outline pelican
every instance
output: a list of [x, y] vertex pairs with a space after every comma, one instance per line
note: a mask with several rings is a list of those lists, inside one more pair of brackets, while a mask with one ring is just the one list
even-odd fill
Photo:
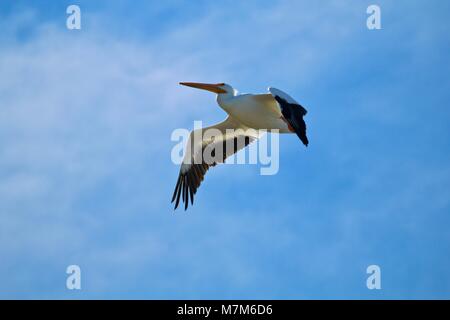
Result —
[[[308, 111], [287, 94], [280, 90], [270, 87], [267, 94], [240, 94], [230, 85], [223, 83], [212, 84], [189, 82], [180, 82], [181, 85], [209, 91], [217, 94], [217, 103], [228, 115], [225, 120], [212, 126], [192, 131], [188, 139], [183, 160], [180, 169], [178, 178], [171, 202], [175, 202], [175, 210], [182, 198], [186, 211], [190, 201], [192, 206], [195, 195], [208, 169], [218, 163], [223, 163], [225, 159], [244, 148], [259, 137], [259, 130], [276, 130], [280, 133], [295, 133], [306, 147], [308, 144], [308, 139], [306, 135], [306, 125], [303, 118]], [[219, 145], [223, 143], [222, 154], [216, 155], [215, 161], [206, 161], [201, 156], [207, 148], [214, 149]], [[212, 128], [220, 133], [219, 139], [203, 136], [202, 132]], [[232, 149], [224, 147], [228, 143], [234, 144]]]

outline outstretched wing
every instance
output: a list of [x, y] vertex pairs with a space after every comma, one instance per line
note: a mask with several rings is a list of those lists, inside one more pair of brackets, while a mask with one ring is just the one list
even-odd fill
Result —
[[306, 124], [303, 118], [307, 113], [307, 110], [303, 107], [291, 97], [287, 94], [280, 90], [275, 88], [269, 88], [269, 92], [271, 93], [273, 97], [278, 103], [281, 109], [281, 112], [286, 121], [288, 122], [305, 146], [308, 146], [309, 141], [306, 135]]
[[175, 210], [178, 206], [181, 198], [185, 206], [185, 211], [188, 207], [189, 199], [193, 205], [195, 195], [209, 168], [219, 163], [223, 163], [228, 157], [236, 153], [258, 138], [258, 131], [244, 127], [229, 116], [226, 120], [218, 124], [191, 132], [186, 146], [186, 150], [172, 199], [172, 203], [175, 202]]

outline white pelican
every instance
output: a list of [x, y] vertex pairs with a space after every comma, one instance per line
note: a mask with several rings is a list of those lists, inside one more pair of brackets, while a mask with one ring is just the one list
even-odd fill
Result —
[[[305, 146], [309, 145], [306, 133], [306, 126], [303, 117], [308, 111], [288, 95], [280, 90], [270, 87], [267, 94], [240, 94], [231, 86], [225, 83], [211, 84], [187, 82], [181, 82], [182, 85], [210, 91], [217, 94], [217, 104], [229, 115], [225, 120], [215, 125], [191, 132], [186, 147], [186, 151], [181, 166], [177, 183], [172, 198], [172, 204], [175, 200], [175, 210], [178, 206], [181, 197], [185, 205], [185, 211], [188, 207], [189, 199], [193, 205], [194, 195], [203, 180], [208, 168], [222, 162], [227, 158], [258, 138], [257, 130], [277, 130], [281, 133], [296, 133]], [[221, 134], [219, 139], [204, 136], [202, 132], [208, 129], [217, 129]], [[219, 160], [207, 161], [202, 157], [204, 150], [210, 148], [214, 157], [218, 156]], [[219, 144], [224, 145], [218, 150], [222, 150], [220, 155], [214, 155], [214, 151]], [[225, 147], [229, 142], [233, 145], [232, 149]]]

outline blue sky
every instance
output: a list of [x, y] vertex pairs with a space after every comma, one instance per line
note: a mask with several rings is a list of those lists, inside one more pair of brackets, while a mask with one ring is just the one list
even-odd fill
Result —
[[[0, 2], [0, 298], [264, 298], [307, 299], [450, 298], [450, 146], [448, 142], [450, 113], [449, 3], [444, 1], [244, 1], [153, 2], [144, 1], [15, 1]], [[268, 86], [280, 87], [306, 106], [310, 145], [306, 150], [294, 135], [280, 137], [280, 172], [273, 176], [259, 176], [259, 165], [220, 166], [209, 172], [192, 208], [174, 213], [170, 200], [179, 169], [170, 160], [172, 130], [182, 127], [192, 128], [194, 119], [212, 124], [225, 118], [211, 94], [178, 86], [178, 81], [227, 82], [243, 92], [264, 92]], [[70, 291], [65, 288], [67, 265], [78, 264], [82, 271], [82, 291]], [[366, 27], [366, 6], [376, 3], [382, 9], [382, 30], [369, 31]], [[82, 30], [66, 30], [66, 7], [78, 3], [82, 12]], [[366, 268], [373, 263], [382, 267], [382, 290], [366, 289]]]

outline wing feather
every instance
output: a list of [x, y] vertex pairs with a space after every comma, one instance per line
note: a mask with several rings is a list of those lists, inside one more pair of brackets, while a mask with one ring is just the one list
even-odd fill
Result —
[[[253, 130], [248, 130], [229, 116], [225, 121], [210, 127], [200, 129], [201, 132], [195, 131], [191, 132], [190, 136], [187, 143], [187, 151], [183, 160], [172, 198], [172, 203], [175, 202], [175, 209], [177, 209], [181, 199], [184, 204], [185, 211], [188, 207], [190, 201], [192, 206], [194, 202], [194, 197], [204, 178], [209, 168], [223, 162], [230, 156], [236, 153], [247, 146], [258, 138], [259, 133]], [[204, 136], [202, 132], [208, 129], [218, 129], [221, 134], [213, 139]], [[203, 155], [208, 147], [212, 151], [213, 161], [204, 160]], [[199, 136], [201, 141], [195, 141], [195, 136]], [[222, 151], [222, 154], [215, 154], [216, 150]], [[234, 132], [227, 132], [227, 129], [234, 129]], [[229, 148], [229, 143], [233, 143], [233, 148]]]
[[309, 142], [306, 133], [306, 124], [303, 117], [307, 114], [307, 110], [286, 93], [278, 89], [274, 88], [269, 88], [269, 91], [273, 97], [273, 98], [278, 104], [280, 106], [281, 112], [284, 118], [294, 130], [297, 135], [304, 145], [308, 146]]

